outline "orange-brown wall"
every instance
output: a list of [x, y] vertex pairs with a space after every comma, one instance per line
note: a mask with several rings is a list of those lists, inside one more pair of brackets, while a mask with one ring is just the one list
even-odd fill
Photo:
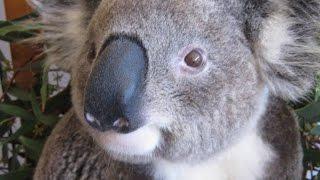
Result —
[[[12, 60], [14, 68], [18, 68], [21, 67], [31, 60], [34, 55], [36, 54], [36, 50], [30, 46], [14, 43], [11, 44]], [[26, 15], [32, 12], [32, 10], [28, 5], [25, 0], [4, 0], [5, 7], [6, 11], [6, 16], [8, 20], [12, 20]], [[16, 84], [21, 87], [28, 88], [32, 87], [33, 79], [33, 73], [29, 71], [23, 71], [25, 72], [21, 72], [17, 73], [15, 80]]]
[[28, 14], [28, 13], [32, 12], [31, 8], [28, 5], [25, 0], [4, 0], [6, 11], [6, 15], [8, 20], [12, 20], [23, 16]]

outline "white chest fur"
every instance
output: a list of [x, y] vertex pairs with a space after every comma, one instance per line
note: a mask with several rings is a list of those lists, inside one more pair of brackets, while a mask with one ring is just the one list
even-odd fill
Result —
[[162, 180], [176, 180], [180, 179], [189, 180], [226, 180], [243, 179], [250, 180], [261, 179], [265, 173], [264, 170], [267, 163], [271, 161], [274, 156], [272, 149], [265, 143], [262, 140], [256, 133], [251, 133], [243, 138], [241, 141], [226, 151], [207, 161], [200, 164], [194, 165], [182, 163], [173, 163], [166, 161], [162, 161], [155, 164], [155, 171], [154, 175], [155, 179]]

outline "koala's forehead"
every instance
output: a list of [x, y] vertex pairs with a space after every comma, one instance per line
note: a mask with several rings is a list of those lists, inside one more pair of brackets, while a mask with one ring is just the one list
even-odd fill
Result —
[[152, 36], [154, 40], [158, 37], [161, 38], [166, 38], [176, 36], [182, 36], [178, 39], [188, 39], [192, 36], [196, 37], [198, 34], [204, 36], [208, 35], [209, 36], [222, 31], [227, 26], [234, 26], [234, 24], [230, 22], [230, 15], [229, 10], [225, 8], [225, 4], [218, 1], [210, 0], [188, 0], [184, 1], [178, 0], [170, 0], [166, 1], [152, 0], [103, 0], [96, 11], [89, 28], [91, 36], [94, 33], [95, 38], [104, 39], [103, 35], [108, 35], [117, 33], [134, 34], [144, 36], [142, 37]]

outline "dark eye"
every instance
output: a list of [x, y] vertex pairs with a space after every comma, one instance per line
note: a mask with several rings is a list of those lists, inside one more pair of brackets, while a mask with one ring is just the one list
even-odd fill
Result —
[[201, 53], [197, 50], [193, 50], [188, 54], [186, 55], [185, 60], [184, 58], [186, 64], [191, 67], [195, 68], [200, 67], [203, 63], [203, 57]]

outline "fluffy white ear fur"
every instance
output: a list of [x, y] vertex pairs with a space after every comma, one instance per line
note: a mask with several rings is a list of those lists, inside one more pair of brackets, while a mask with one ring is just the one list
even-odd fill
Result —
[[47, 50], [45, 50], [48, 55], [47, 64], [49, 65], [54, 64], [63, 69], [67, 71], [71, 69], [73, 63], [76, 63], [75, 58], [76, 60], [79, 53], [80, 48], [84, 41], [84, 34], [86, 33], [83, 28], [82, 25], [84, 17], [83, 8], [79, 4], [73, 3], [69, 5], [60, 5], [57, 3], [46, 2], [46, 0], [28, 0], [28, 2], [40, 15], [40, 21], [43, 25], [43, 32], [37, 37], [32, 40], [40, 43], [45, 42]]
[[320, 68], [320, 48], [317, 40], [317, 36], [320, 36], [319, 16], [320, 14], [320, 10], [318, 2], [311, 4], [301, 1], [299, 5], [291, 8], [288, 1], [273, 1], [274, 3], [279, 9], [271, 14], [263, 23], [260, 34], [259, 41], [255, 44], [258, 67], [262, 78], [267, 84], [270, 90], [274, 95], [291, 100], [298, 100], [304, 97], [307, 92], [313, 87], [315, 75]]

